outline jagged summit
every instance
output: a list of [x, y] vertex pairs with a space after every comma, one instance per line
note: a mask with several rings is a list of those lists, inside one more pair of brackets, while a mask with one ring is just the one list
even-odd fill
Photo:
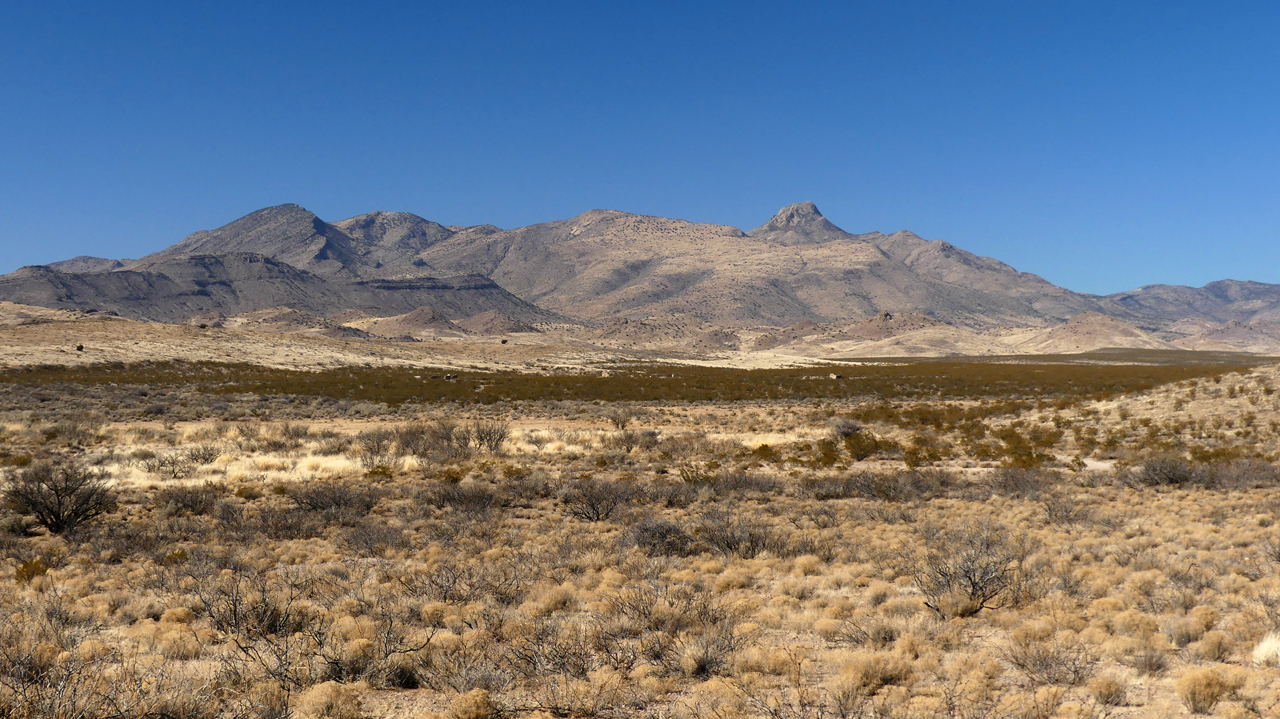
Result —
[[825, 219], [813, 201], [803, 201], [783, 208], [776, 213], [770, 224], [776, 224], [780, 226], [807, 225]]
[[838, 227], [825, 218], [812, 201], [803, 201], [785, 207], [778, 211], [769, 222], [747, 233], [749, 236], [787, 245], [813, 244], [845, 239], [859, 239], [859, 236], [849, 233]]

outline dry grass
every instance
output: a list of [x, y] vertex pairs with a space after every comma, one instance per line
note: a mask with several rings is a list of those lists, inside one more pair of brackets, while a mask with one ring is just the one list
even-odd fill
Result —
[[[261, 377], [227, 375], [225, 395], [201, 369], [163, 367], [128, 384], [84, 384], [107, 399], [145, 390], [138, 403], [165, 405], [160, 416], [95, 417], [63, 377], [6, 387], [9, 398], [47, 394], [47, 401], [3, 406], [0, 446], [9, 479], [56, 459], [110, 477], [108, 512], [55, 535], [11, 502], [0, 528], [0, 715], [19, 717], [427, 716], [898, 717], [1266, 716], [1280, 708], [1280, 524], [1280, 476], [1275, 471], [1274, 370], [1114, 370], [1093, 384], [1021, 377], [1031, 389], [965, 384], [992, 375], [978, 367], [939, 398], [924, 373], [881, 375], [877, 387], [900, 386], [881, 399], [820, 393], [837, 381], [779, 373], [767, 381], [816, 395], [709, 402], [550, 401], [386, 404], [353, 416], [321, 395], [290, 395], [267, 401], [238, 393]], [[200, 398], [227, 398], [225, 417], [175, 418], [177, 401], [198, 407]], [[693, 373], [675, 378], [697, 392], [726, 387], [732, 376]], [[586, 378], [561, 377], [543, 387], [594, 391]]]

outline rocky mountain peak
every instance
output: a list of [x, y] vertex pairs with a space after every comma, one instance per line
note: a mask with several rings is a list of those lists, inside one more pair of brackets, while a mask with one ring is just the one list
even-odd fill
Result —
[[779, 210], [768, 224], [769, 226], [784, 227], [810, 225], [825, 219], [813, 201], [804, 201], [789, 205]]
[[747, 233], [749, 236], [789, 245], [813, 244], [844, 239], [857, 239], [855, 236], [839, 228], [824, 217], [812, 201], [803, 201], [785, 207], [778, 211], [769, 222]]

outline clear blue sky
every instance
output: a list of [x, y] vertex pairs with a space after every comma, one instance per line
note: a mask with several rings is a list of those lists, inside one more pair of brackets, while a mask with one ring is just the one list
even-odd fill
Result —
[[620, 3], [34, 2], [7, 0], [0, 26], [0, 272], [83, 254], [134, 258], [267, 205], [295, 201], [331, 221], [376, 209], [409, 211], [446, 224], [527, 225], [601, 207], [753, 228], [790, 202], [813, 199], [832, 221], [850, 231], [907, 229], [1000, 259], [1076, 290], [1103, 293], [1159, 282], [1199, 285], [1220, 278], [1280, 281], [1280, 4], [1263, 2]]

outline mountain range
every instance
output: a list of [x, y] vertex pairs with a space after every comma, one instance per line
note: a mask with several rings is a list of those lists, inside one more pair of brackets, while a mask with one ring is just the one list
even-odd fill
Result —
[[169, 247], [136, 260], [81, 257], [0, 275], [0, 300], [52, 308], [109, 310], [132, 319], [182, 323], [198, 316], [233, 315], [285, 307], [324, 318], [349, 310], [375, 319], [406, 315], [427, 307], [432, 318], [459, 323], [484, 313], [486, 326], [526, 328], [566, 324], [598, 329], [620, 320], [639, 322], [672, 319], [699, 332], [814, 325], [831, 337], [841, 336], [841, 327], [889, 313], [983, 334], [1010, 328], [1052, 328], [1084, 313], [1114, 318], [1165, 343], [1195, 337], [1201, 346], [1219, 348], [1280, 341], [1280, 285], [1224, 280], [1200, 288], [1154, 285], [1106, 296], [1077, 293], [995, 260], [908, 232], [852, 234], [834, 225], [809, 201], [786, 206], [754, 230], [594, 209], [571, 218], [507, 230], [492, 226], [445, 226], [409, 213], [379, 211], [331, 223], [294, 204], [264, 208], [214, 230], [196, 232]]

